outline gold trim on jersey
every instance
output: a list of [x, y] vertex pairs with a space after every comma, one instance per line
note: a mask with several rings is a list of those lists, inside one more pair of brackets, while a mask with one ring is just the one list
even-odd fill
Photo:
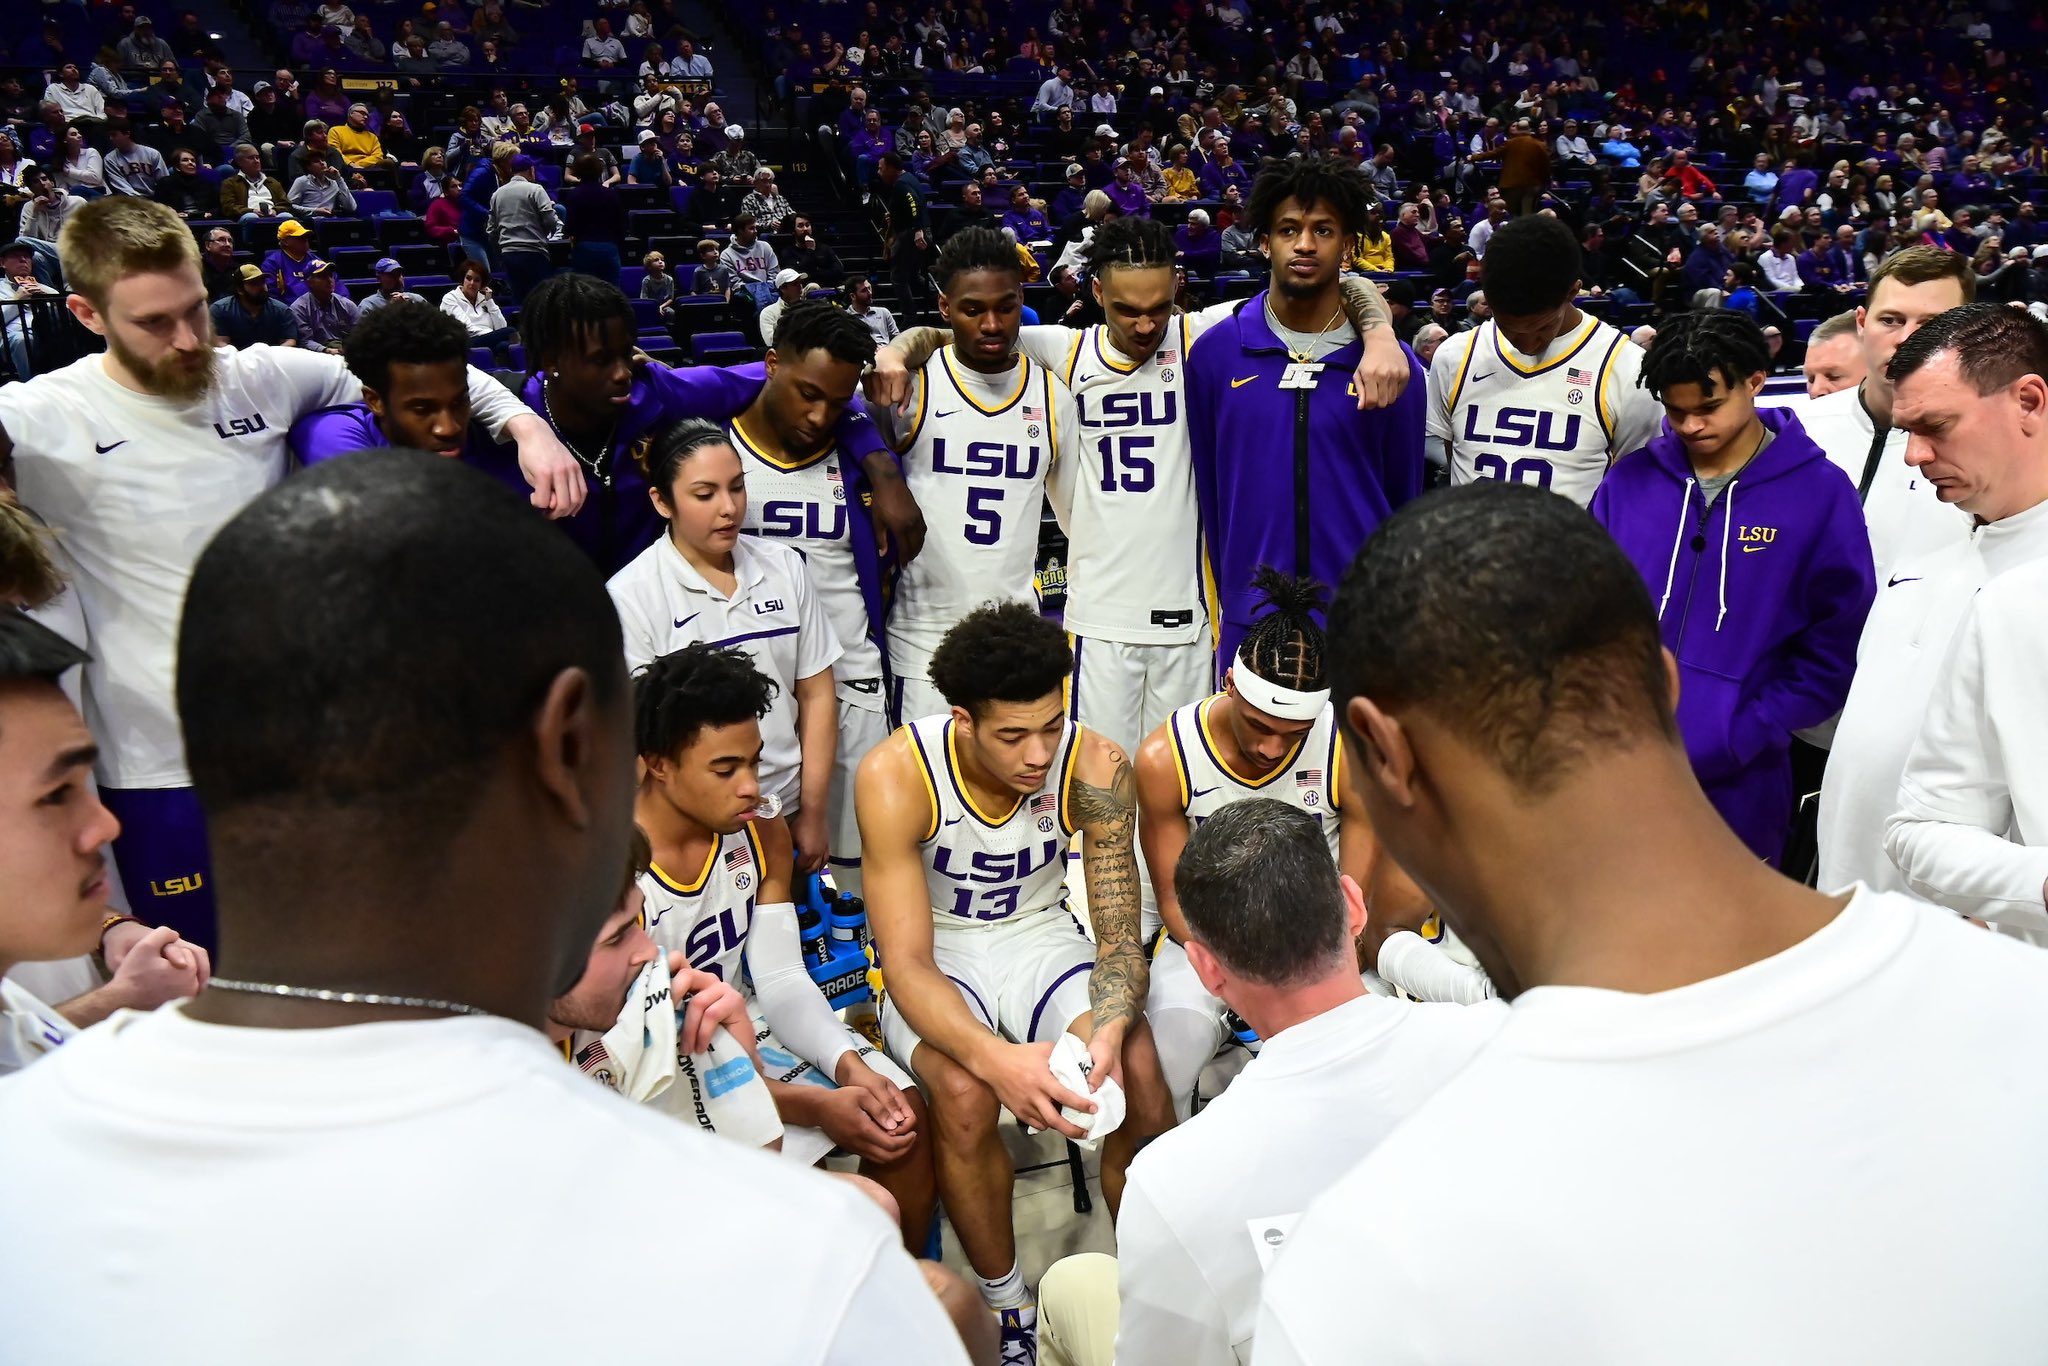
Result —
[[1180, 726], [1175, 722], [1174, 715], [1169, 715], [1167, 729], [1170, 748], [1180, 793], [1180, 809], [1184, 817], [1191, 802], [1191, 779]]
[[1064, 380], [1070, 389], [1073, 384], [1073, 377], [1078, 364], [1078, 358], [1086, 338], [1086, 332], [1076, 332], [1070, 344], [1063, 370]]
[[1610, 464], [1617, 454], [1611, 450], [1616, 433], [1615, 414], [1610, 398], [1610, 382], [1622, 345], [1630, 343], [1625, 334], [1618, 334], [1616, 341], [1610, 348], [1602, 364], [1596, 384], [1596, 415], [1600, 421], [1610, 447]]
[[1257, 790], [1271, 783], [1292, 767], [1302, 750], [1309, 732], [1304, 731], [1287, 755], [1263, 778], [1253, 779], [1242, 776], [1227, 762], [1209, 726], [1210, 713], [1216, 701], [1225, 694], [1217, 694], [1201, 703], [1197, 716], [1198, 736], [1209, 758], [1223, 774], [1242, 787]]
[[[1477, 331], [1467, 334], [1471, 339], [1466, 346], [1464, 359], [1460, 364], [1449, 393], [1446, 412], [1449, 421], [1449, 415], [1454, 414], [1460, 399], [1472, 361], [1477, 349]], [[1455, 422], [1451, 427], [1455, 435]]]
[[750, 820], [742, 827], [755, 863], [757, 879], [764, 882], [769, 868], [768, 861], [765, 856], [765, 846], [758, 832], [758, 822]]
[[728, 429], [738, 447], [773, 468], [783, 472], [798, 472], [811, 468], [831, 455], [836, 445], [836, 440], [830, 440], [813, 456], [799, 460], [793, 460], [771, 453], [764, 444], [744, 430], [739, 418], [735, 417], [728, 425]]
[[1328, 791], [1330, 810], [1341, 813], [1343, 801], [1342, 772], [1344, 757], [1341, 728], [1333, 714], [1331, 734], [1331, 752], [1328, 767]]
[[1571, 359], [1588, 344], [1597, 331], [1599, 319], [1586, 314], [1582, 325], [1585, 332], [1563, 354], [1552, 360], [1532, 367], [1525, 367], [1508, 354], [1500, 336], [1497, 322], [1493, 324], [1492, 331], [1493, 348], [1500, 360], [1522, 377], [1529, 377], [1545, 373], [1556, 368]]
[[908, 737], [911, 751], [926, 789], [930, 811], [930, 815], [926, 832], [920, 839], [920, 844], [928, 842], [935, 837], [940, 827], [940, 805], [936, 787], [936, 781], [929, 757], [911, 725], [907, 724], [899, 728], [899, 733]]
[[929, 387], [926, 367], [914, 375], [915, 393], [915, 405], [913, 419], [898, 454], [906, 454], [914, 447], [923, 426], [927, 412]]
[[1070, 836], [1078, 828], [1071, 817], [1071, 790], [1077, 768], [1075, 752], [1085, 729], [1077, 724], [1070, 724], [1062, 757], [1064, 771], [1058, 802], [1058, 820], [1061, 830]]
[[703, 866], [698, 872], [694, 881], [688, 884], [680, 883], [657, 863], [650, 863], [650, 871], [659, 883], [670, 891], [685, 895], [695, 895], [702, 892], [716, 863], [723, 844], [723, 837], [713, 837]]
[[1041, 396], [1044, 407], [1049, 454], [1047, 465], [1048, 480], [1060, 457], [1060, 446], [1057, 431], [1057, 404], [1051, 393], [1052, 375], [1041, 368]]
[[955, 724], [950, 720], [945, 724], [946, 752], [949, 779], [966, 810], [985, 826], [992, 829], [999, 829], [1011, 819], [1024, 804], [1024, 796], [1016, 795], [1011, 808], [999, 818], [991, 819], [977, 804], [969, 787], [961, 778], [957, 757]]
[[1108, 332], [1106, 325], [1098, 325], [1093, 330], [1093, 348], [1099, 360], [1114, 373], [1121, 375], [1127, 375], [1135, 373], [1145, 365], [1145, 361], [1133, 362], [1127, 365], [1120, 364], [1109, 355], [1103, 344]]
[[951, 347], [949, 346], [938, 353], [952, 386], [960, 398], [983, 416], [996, 416], [1006, 412], [1020, 401], [1028, 390], [1033, 364], [1029, 356], [1021, 352], [1016, 353], [1019, 363], [1019, 378], [1016, 390], [996, 407], [986, 407], [960, 381], [951, 356]]

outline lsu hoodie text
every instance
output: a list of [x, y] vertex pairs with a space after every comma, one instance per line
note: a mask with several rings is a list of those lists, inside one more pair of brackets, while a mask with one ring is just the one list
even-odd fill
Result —
[[1774, 863], [1781, 855], [1795, 802], [1788, 749], [1793, 731], [1824, 722], [1841, 710], [1853, 676], [1858, 639], [1875, 593], [1872, 551], [1854, 486], [1811, 439], [1789, 409], [1758, 411], [1771, 437], [1708, 508], [1682, 441], [1669, 429], [1614, 465], [1589, 506], [1641, 573], [1659, 617], [1663, 640], [1681, 666], [1677, 719], [1697, 778], [1722, 817], [1759, 856]]

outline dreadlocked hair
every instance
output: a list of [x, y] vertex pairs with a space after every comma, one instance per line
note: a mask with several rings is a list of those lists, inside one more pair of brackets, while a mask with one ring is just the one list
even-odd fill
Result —
[[949, 237], [940, 250], [933, 271], [942, 291], [950, 291], [958, 274], [985, 270], [1011, 273], [1021, 279], [1022, 271], [1014, 243], [995, 228], [975, 227], [960, 230]]
[[1259, 593], [1262, 606], [1271, 608], [1255, 623], [1240, 645], [1240, 659], [1262, 680], [1295, 691], [1316, 691], [1327, 686], [1325, 633], [1317, 618], [1327, 596], [1327, 588], [1310, 577], [1290, 577], [1270, 567], [1262, 566], [1253, 574], [1252, 587]]
[[1121, 217], [1107, 220], [1096, 227], [1083, 253], [1091, 273], [1099, 278], [1113, 268], [1171, 268], [1176, 264], [1177, 250], [1171, 230], [1157, 220], [1133, 217]]
[[573, 272], [552, 276], [535, 287], [522, 303], [518, 322], [521, 341], [533, 371], [544, 368], [549, 358], [562, 355], [614, 321], [622, 321], [631, 330], [634, 319], [631, 303], [618, 287], [588, 275]]
[[1681, 313], [1661, 323], [1642, 363], [1640, 383], [1660, 400], [1674, 385], [1697, 384], [1704, 390], [1712, 387], [1717, 379], [1729, 389], [1737, 388], [1752, 375], [1770, 370], [1768, 343], [1759, 325], [1744, 312], [1717, 308]]

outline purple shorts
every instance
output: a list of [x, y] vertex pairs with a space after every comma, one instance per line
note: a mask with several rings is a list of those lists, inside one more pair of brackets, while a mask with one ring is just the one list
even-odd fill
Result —
[[101, 801], [121, 821], [122, 833], [114, 842], [113, 854], [134, 915], [149, 924], [167, 926], [212, 953], [216, 947], [214, 891], [203, 816], [192, 789], [100, 789]]

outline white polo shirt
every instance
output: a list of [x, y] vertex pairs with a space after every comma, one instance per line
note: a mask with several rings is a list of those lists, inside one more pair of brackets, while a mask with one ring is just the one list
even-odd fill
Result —
[[2048, 1167], [2033, 1158], [2048, 1142], [2048, 1071], [2039, 1066], [2040, 1039], [2048, 1036], [2048, 953], [1985, 932], [1910, 897], [1862, 891], [1816, 934], [1772, 957], [1707, 981], [1653, 994], [1546, 985], [1521, 994], [1492, 1043], [1378, 1148], [1313, 1204], [1263, 1283], [1258, 1363], [1516, 1363], [1520, 1366], [1683, 1366], [2038, 1362], [2042, 1352], [2041, 1266], [2048, 1265]]
[[638, 670], [654, 659], [697, 641], [744, 649], [778, 688], [769, 712], [762, 722], [761, 788], [792, 810], [798, 795], [801, 762], [794, 692], [796, 682], [830, 669], [843, 653], [800, 555], [792, 548], [749, 536], [740, 537], [732, 553], [737, 587], [730, 597], [708, 583], [665, 533], [616, 575], [608, 586], [622, 623], [629, 670]]
[[1886, 849], [1914, 892], [2037, 944], [2048, 943], [2048, 905], [2044, 905], [2044, 883], [2048, 883], [2048, 711], [2042, 707], [2042, 687], [2048, 679], [2048, 559], [2000, 575], [1981, 589], [1957, 635], [1906, 764], [1887, 832]]
[[60, 1046], [80, 1031], [56, 1010], [13, 979], [0, 980], [0, 1076], [17, 1071]]
[[1901, 564], [1888, 580], [1882, 580], [1859, 643], [1856, 674], [1835, 730], [1822, 785], [1818, 817], [1819, 887], [1835, 892], [1860, 884], [1880, 890], [1905, 891], [1908, 885], [1885, 850], [1886, 822], [1896, 810], [1900, 777], [1942, 673], [1952, 639], [1978, 589], [1995, 576], [2048, 555], [2048, 503], [1975, 529], [1963, 541], [1912, 564]]
[[[537, 1030], [494, 1016], [273, 1031], [198, 1023], [175, 1004], [150, 1013], [121, 1012], [0, 1085], [0, 1132], [7, 1136], [0, 1191], [10, 1241], [35, 1253], [12, 1258], [0, 1286], [6, 1357], [28, 1363], [142, 1361], [164, 1366], [275, 1360], [281, 1343], [298, 1366], [492, 1361], [500, 1366], [629, 1361], [674, 1354], [660, 1346], [684, 1323], [692, 1360], [857, 1366], [877, 1359], [964, 1364], [961, 1342], [881, 1212], [843, 1184], [620, 1099], [576, 1072]], [[717, 1250], [679, 1274], [673, 1221], [634, 1193], [675, 1182], [693, 1228], [716, 1230]], [[233, 1314], [194, 1313], [234, 1286]], [[119, 1198], [80, 1198], [119, 1172]]]
[[1277, 1033], [1222, 1093], [1193, 1119], [1155, 1140], [1133, 1161], [1116, 1228], [1120, 1295], [1118, 1366], [1233, 1366], [1250, 1359], [1262, 1269], [1248, 1220], [1297, 1215], [1471, 1059], [1507, 1019], [1505, 1003], [1465, 1007], [1365, 996]]
[[[284, 477], [289, 468], [288, 433], [295, 419], [318, 408], [361, 401], [361, 387], [339, 356], [262, 345], [216, 352], [217, 382], [207, 395], [185, 404], [138, 393], [107, 375], [104, 355], [92, 355], [30, 381], [0, 386], [0, 425], [13, 444], [19, 500], [50, 526], [76, 571], [74, 587], [94, 658], [84, 668], [85, 719], [102, 749], [95, 775], [103, 786], [119, 789], [177, 788], [189, 785], [173, 690], [176, 638], [187, 583], [200, 552], [227, 521]], [[472, 370], [470, 388], [476, 416], [497, 433], [510, 418], [531, 410], [489, 376]]]

